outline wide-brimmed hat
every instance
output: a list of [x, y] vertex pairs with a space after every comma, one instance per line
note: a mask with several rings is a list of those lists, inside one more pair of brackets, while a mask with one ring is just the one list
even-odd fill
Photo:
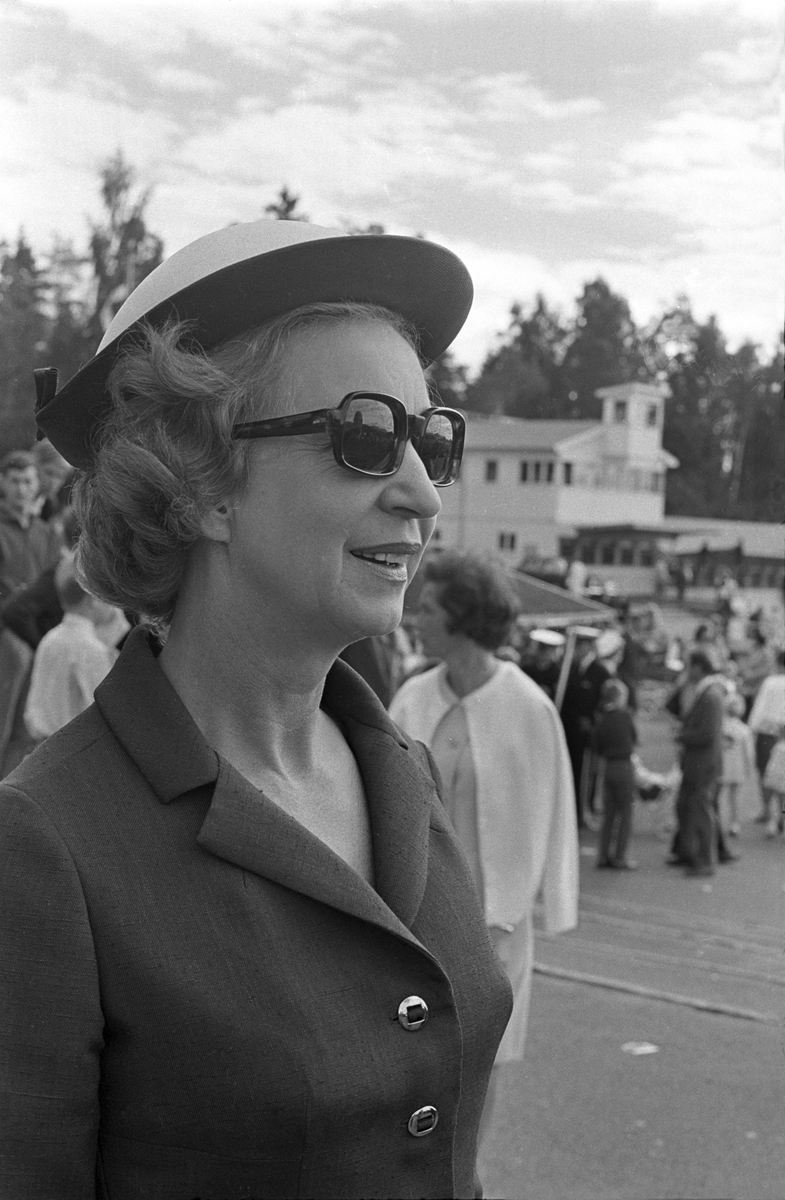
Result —
[[54, 397], [44, 389], [36, 419], [40, 430], [72, 465], [88, 467], [93, 455], [93, 433], [112, 403], [105, 384], [121, 352], [138, 341], [145, 324], [160, 328], [170, 319], [190, 321], [194, 344], [208, 350], [234, 336], [309, 303], [351, 301], [381, 305], [405, 317], [417, 329], [423, 364], [429, 365], [448, 347], [466, 320], [473, 296], [471, 277], [461, 260], [448, 249], [420, 238], [385, 235], [350, 235], [343, 231], [297, 222], [265, 220], [234, 225], [202, 237], [171, 256], [140, 283], [115, 315], [95, 355]]

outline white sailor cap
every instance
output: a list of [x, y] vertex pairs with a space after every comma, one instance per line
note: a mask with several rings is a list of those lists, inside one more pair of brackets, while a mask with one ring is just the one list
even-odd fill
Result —
[[556, 647], [563, 646], [565, 642], [564, 635], [555, 630], [545, 629], [533, 629], [529, 633], [530, 640], [546, 646]]

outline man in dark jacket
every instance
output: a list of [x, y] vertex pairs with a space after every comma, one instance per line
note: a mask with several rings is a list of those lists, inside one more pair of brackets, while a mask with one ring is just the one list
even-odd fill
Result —
[[715, 842], [716, 800], [722, 764], [722, 733], [724, 685], [715, 672], [714, 664], [705, 652], [696, 649], [689, 654], [687, 680], [694, 688], [692, 702], [683, 716], [683, 724], [680, 732], [682, 781], [677, 801], [678, 830], [674, 840], [671, 863], [684, 864], [688, 875], [703, 877], [714, 875], [713, 847]]
[[592, 787], [591, 749], [595, 715], [599, 708], [602, 686], [610, 677], [610, 672], [596, 656], [596, 643], [600, 630], [592, 627], [580, 626], [572, 631], [575, 638], [574, 654], [560, 712], [572, 767], [575, 789], [578, 823], [582, 827], [586, 826], [584, 813]]

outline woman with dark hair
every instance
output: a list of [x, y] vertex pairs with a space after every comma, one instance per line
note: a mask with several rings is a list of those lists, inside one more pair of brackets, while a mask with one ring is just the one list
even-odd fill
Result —
[[[440, 665], [407, 681], [393, 699], [390, 714], [407, 734], [424, 742], [432, 752], [442, 777], [445, 804], [471, 868], [489, 930], [513, 986], [514, 1010], [497, 1055], [497, 1065], [521, 1060], [524, 1052], [533, 956], [532, 910], [538, 894], [542, 894], [546, 930], [556, 932], [573, 928], [577, 922], [578, 870], [577, 826], [570, 762], [558, 712], [544, 692], [513, 663], [499, 660], [494, 652], [505, 642], [518, 610], [517, 599], [505, 570], [494, 563], [470, 554], [444, 552], [426, 562], [418, 610], [418, 630], [424, 654], [441, 659]], [[495, 1073], [485, 1119], [486, 1130], [490, 1124], [496, 1077]]]
[[81, 526], [80, 575], [91, 592], [141, 617], [92, 706], [32, 754], [0, 788], [0, 1051], [2, 1058], [0, 1193], [23, 1200], [260, 1199], [264, 1197], [467, 1197], [476, 1195], [475, 1143], [487, 1082], [510, 1007], [509, 988], [490, 945], [467, 867], [442, 808], [427, 752], [400, 734], [373, 693], [337, 656], [348, 644], [398, 627], [405, 591], [433, 531], [440, 493], [457, 475], [463, 440], [462, 415], [431, 404], [422, 368], [446, 348], [467, 314], [472, 288], [464, 266], [445, 249], [418, 239], [349, 235], [299, 223], [263, 221], [224, 229], [184, 248], [147, 277], [119, 310], [96, 356], [59, 392], [54, 370], [39, 372], [39, 426], [80, 474], [73, 493]]

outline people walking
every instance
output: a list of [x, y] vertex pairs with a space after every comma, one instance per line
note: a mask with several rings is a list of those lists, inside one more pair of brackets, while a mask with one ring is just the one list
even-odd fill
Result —
[[600, 630], [589, 626], [573, 627], [574, 651], [560, 712], [571, 764], [576, 800], [576, 810], [579, 827], [586, 827], [586, 811], [589, 807], [594, 783], [592, 765], [592, 740], [595, 716], [599, 708], [601, 687], [611, 677], [609, 670], [597, 659], [596, 644]]
[[634, 870], [637, 864], [628, 858], [627, 851], [632, 825], [632, 813], [635, 796], [635, 776], [633, 757], [638, 740], [637, 732], [633, 717], [628, 706], [628, 689], [620, 679], [609, 679], [603, 685], [600, 698], [600, 711], [594, 731], [594, 747], [600, 759], [600, 771], [603, 781], [603, 814], [598, 846], [597, 868], [611, 868], [621, 870]]
[[714, 664], [704, 651], [694, 650], [688, 654], [687, 683], [691, 691], [690, 705], [684, 714], [681, 728], [676, 738], [679, 743], [682, 776], [676, 807], [678, 827], [673, 842], [670, 863], [684, 865], [688, 875], [709, 876], [714, 874], [715, 846], [718, 825], [716, 809], [717, 793], [722, 767], [722, 733], [725, 686], [716, 673]]
[[[504, 641], [516, 613], [517, 601], [503, 569], [474, 555], [446, 552], [426, 563], [418, 611], [418, 631], [424, 653], [442, 659], [439, 666], [408, 680], [393, 699], [390, 715], [408, 735], [424, 742], [431, 750], [443, 780], [445, 805], [471, 867], [493, 941], [510, 978], [514, 995], [513, 1015], [497, 1054], [496, 1066], [522, 1059], [524, 1053], [533, 957], [532, 913], [536, 896], [542, 892], [544, 925], [549, 933], [572, 929], [577, 922], [578, 844], [570, 763], [556, 708], [539, 687], [514, 664], [496, 659], [494, 652]], [[483, 1128], [491, 1124], [497, 1077], [493, 1078]]]
[[774, 671], [762, 681], [750, 713], [748, 722], [755, 739], [755, 750], [756, 766], [761, 780], [763, 800], [762, 809], [756, 820], [761, 823], [768, 824], [770, 817], [770, 796], [763, 785], [768, 762], [774, 747], [778, 740], [785, 710], [785, 650], [781, 650], [776, 654]]
[[740, 834], [740, 822], [739, 795], [742, 787], [755, 773], [754, 746], [751, 731], [741, 718], [744, 711], [744, 699], [737, 691], [729, 691], [724, 700], [722, 767], [718, 803], [721, 824], [725, 825], [729, 835], [735, 837]]

